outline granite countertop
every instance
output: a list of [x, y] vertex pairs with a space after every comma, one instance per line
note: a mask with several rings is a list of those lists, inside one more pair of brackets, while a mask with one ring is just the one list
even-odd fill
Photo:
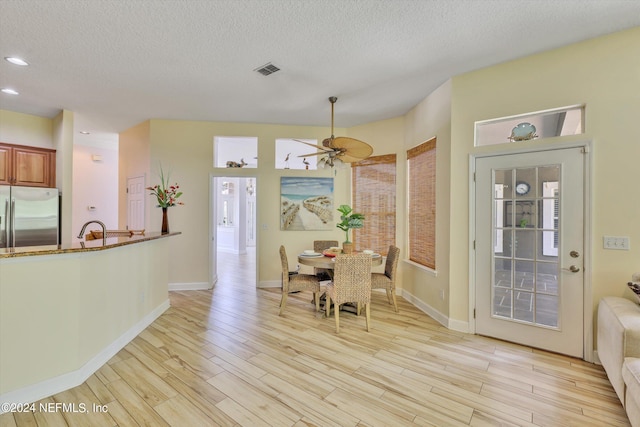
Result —
[[102, 239], [86, 241], [77, 240], [70, 244], [61, 245], [36, 246], [12, 248], [8, 249], [4, 248], [0, 248], [0, 259], [7, 258], [70, 253], [98, 251], [133, 244], [164, 238], [182, 234], [179, 232], [175, 232], [164, 234], [157, 232], [148, 232], [143, 235], [134, 235], [130, 237], [108, 237], [104, 246]]

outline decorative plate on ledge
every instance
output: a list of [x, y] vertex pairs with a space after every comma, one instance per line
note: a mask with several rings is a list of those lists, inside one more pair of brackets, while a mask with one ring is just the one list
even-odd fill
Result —
[[536, 130], [535, 126], [527, 122], [524, 122], [519, 124], [513, 128], [510, 136], [508, 139], [512, 141], [524, 141], [533, 139], [537, 137]]

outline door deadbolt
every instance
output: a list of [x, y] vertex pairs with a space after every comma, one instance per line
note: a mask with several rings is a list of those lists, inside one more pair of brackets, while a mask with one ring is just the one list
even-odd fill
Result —
[[578, 258], [580, 255], [581, 254], [577, 251], [573, 250], [570, 252], [570, 256], [573, 258]]

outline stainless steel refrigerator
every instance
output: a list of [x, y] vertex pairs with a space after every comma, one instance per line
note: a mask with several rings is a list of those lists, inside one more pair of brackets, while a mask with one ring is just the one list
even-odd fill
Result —
[[24, 187], [18, 186], [0, 186], [0, 248], [6, 248], [30, 246], [59, 245], [59, 196], [58, 189], [54, 188]]

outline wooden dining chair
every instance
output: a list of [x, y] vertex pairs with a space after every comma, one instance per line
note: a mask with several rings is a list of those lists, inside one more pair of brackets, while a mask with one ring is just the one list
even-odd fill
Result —
[[287, 297], [290, 292], [307, 291], [312, 291], [313, 293], [316, 307], [316, 311], [320, 311], [320, 284], [318, 279], [315, 275], [305, 274], [290, 274], [288, 264], [288, 259], [284, 246], [280, 246], [280, 255], [282, 267], [282, 297], [281, 299], [279, 315], [282, 315], [286, 305]]
[[393, 245], [390, 245], [388, 251], [384, 273], [372, 273], [372, 289], [385, 289], [389, 303], [393, 304], [395, 312], [398, 312], [396, 297], [396, 282], [397, 268], [399, 257], [399, 248]]
[[[315, 240], [314, 243], [314, 248], [313, 248], [316, 253], [322, 253], [323, 251], [332, 247], [338, 247], [338, 241], [334, 240]], [[331, 273], [328, 269], [320, 268], [315, 267], [314, 270], [314, 274], [322, 281], [327, 280], [331, 280]]]
[[371, 274], [371, 268], [372, 264], [371, 255], [361, 254], [344, 254], [338, 255], [335, 259], [335, 264], [333, 280], [326, 288], [326, 314], [329, 318], [331, 309], [331, 301], [334, 301], [334, 313], [336, 324], [336, 333], [339, 333], [339, 317], [340, 305], [349, 302], [358, 304], [358, 312], [359, 314], [361, 305], [364, 305], [366, 317], [366, 330], [370, 330]]

